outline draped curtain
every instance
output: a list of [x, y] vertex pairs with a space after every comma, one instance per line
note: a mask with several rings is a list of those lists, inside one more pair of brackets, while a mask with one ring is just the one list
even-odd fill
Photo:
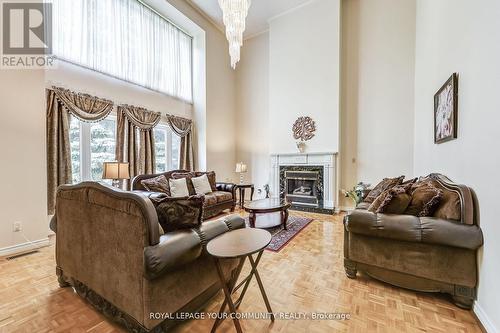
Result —
[[99, 121], [107, 117], [113, 108], [113, 102], [85, 94], [76, 93], [66, 89], [57, 87], [46, 90], [46, 125], [47, 165], [47, 205], [49, 215], [54, 214], [56, 192], [59, 185], [72, 183], [71, 156], [69, 133], [69, 115], [71, 114], [82, 121], [93, 122]]
[[194, 170], [194, 158], [192, 144], [192, 120], [187, 119], [179, 117], [167, 115], [167, 121], [170, 127], [174, 133], [181, 137], [180, 150], [180, 156], [179, 165], [180, 169], [189, 170]]
[[[130, 178], [140, 174], [150, 174], [155, 172], [155, 152], [153, 128], [158, 124], [161, 118], [161, 114], [149, 111], [143, 108], [126, 105], [122, 105], [117, 107], [117, 130], [116, 153], [116, 159], [120, 162], [129, 162]], [[126, 181], [126, 189], [130, 189], [130, 182]]]

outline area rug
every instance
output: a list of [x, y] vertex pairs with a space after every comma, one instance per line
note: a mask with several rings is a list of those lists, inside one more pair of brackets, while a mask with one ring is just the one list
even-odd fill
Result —
[[[283, 230], [283, 226], [281, 225], [264, 229], [271, 233], [272, 239], [270, 243], [266, 248], [266, 249], [271, 251], [278, 252], [296, 236], [302, 230], [314, 219], [308, 218], [292, 216], [289, 216], [287, 223], [287, 230]], [[247, 216], [245, 220], [247, 226], [249, 226], [249, 219]]]

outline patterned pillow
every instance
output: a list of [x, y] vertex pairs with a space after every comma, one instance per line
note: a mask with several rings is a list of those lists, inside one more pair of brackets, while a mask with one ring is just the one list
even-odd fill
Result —
[[399, 184], [403, 181], [404, 177], [405, 176], [399, 176], [401, 177], [391, 178], [385, 178], [372, 189], [363, 201], [369, 203], [373, 203], [377, 197], [385, 191]]
[[413, 184], [416, 180], [416, 178], [409, 181], [405, 182], [390, 189], [385, 191], [387, 194], [379, 205], [376, 211], [377, 213], [396, 214], [403, 214], [409, 205], [412, 198], [410, 193]]
[[145, 187], [147, 191], [156, 192], [161, 192], [166, 194], [170, 197], [170, 189], [168, 181], [164, 175], [160, 175], [160, 176], [143, 180], [141, 180], [141, 184]]
[[177, 230], [195, 228], [199, 227], [203, 220], [203, 210], [204, 196], [193, 196], [181, 198], [175, 198], [164, 196], [149, 197], [150, 198], [157, 212], [159, 223], [165, 233], [171, 232]]
[[404, 213], [407, 214], [421, 217], [428, 216], [432, 216], [438, 207], [443, 197], [443, 191], [432, 185], [432, 183], [426, 182], [420, 182], [413, 185], [411, 191], [412, 198], [410, 203]]

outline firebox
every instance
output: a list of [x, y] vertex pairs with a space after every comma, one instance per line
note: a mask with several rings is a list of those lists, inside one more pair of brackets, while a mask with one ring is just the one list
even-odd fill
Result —
[[305, 170], [295, 171], [286, 170], [284, 176], [285, 186], [284, 193], [286, 198], [290, 203], [317, 207], [321, 196], [318, 190], [319, 179], [320, 173], [317, 171], [307, 171]]

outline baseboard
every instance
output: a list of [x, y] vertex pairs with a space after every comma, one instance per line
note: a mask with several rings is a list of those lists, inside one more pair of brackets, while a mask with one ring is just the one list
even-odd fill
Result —
[[27, 242], [3, 248], [0, 249], [0, 257], [4, 257], [13, 255], [38, 249], [39, 248], [44, 247], [50, 245], [50, 242], [48, 237], [43, 239], [37, 240], [31, 242]]
[[495, 327], [493, 323], [490, 319], [489, 317], [476, 300], [473, 307], [473, 311], [477, 318], [480, 322], [487, 333], [500, 333], [500, 331]]

